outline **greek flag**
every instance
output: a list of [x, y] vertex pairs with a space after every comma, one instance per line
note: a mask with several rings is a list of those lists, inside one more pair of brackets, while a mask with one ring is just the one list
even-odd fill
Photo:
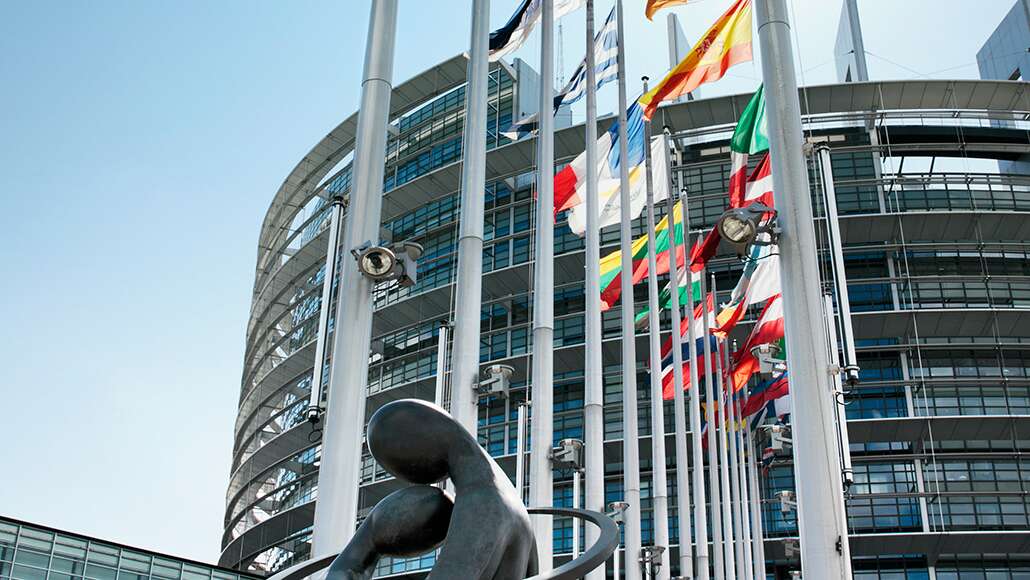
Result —
[[[595, 72], [598, 89], [609, 82], [616, 80], [618, 73], [617, 57], [618, 53], [618, 37], [615, 7], [613, 8], [601, 29], [595, 36]], [[584, 58], [572, 75], [565, 87], [554, 98], [553, 107], [555, 115], [560, 107], [571, 105], [582, 98], [586, 91], [586, 58]], [[538, 127], [538, 114], [533, 114], [518, 121], [501, 134], [513, 140], [517, 140], [535, 132]]]
[[[503, 56], [518, 49], [526, 40], [541, 17], [541, 0], [522, 0], [515, 12], [504, 26], [490, 33], [489, 44], [489, 58], [491, 62], [499, 59]], [[584, 0], [554, 0], [553, 15], [555, 20], [583, 6]]]

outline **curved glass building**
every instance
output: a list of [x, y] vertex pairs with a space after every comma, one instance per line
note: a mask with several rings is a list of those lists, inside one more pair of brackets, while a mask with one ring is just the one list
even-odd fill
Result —
[[[855, 477], [846, 502], [856, 578], [1030, 578], [1030, 459], [1030, 362], [1030, 177], [1019, 169], [1030, 156], [1030, 85], [1009, 81], [895, 81], [809, 87], [801, 91], [805, 134], [810, 141], [830, 146], [862, 381], [846, 398]], [[271, 572], [307, 557], [318, 486], [319, 434], [306, 422], [327, 242], [327, 198], [348, 191], [356, 115], [337, 126], [301, 160], [274, 197], [261, 230], [220, 563], [243, 570]], [[457, 56], [396, 87], [393, 94], [382, 225], [397, 240], [414, 240], [425, 247], [416, 286], [384, 285], [376, 290], [367, 413], [401, 397], [434, 397], [438, 328], [452, 313], [466, 60]], [[519, 103], [537, 98], [533, 72], [519, 63], [492, 68], [488, 144], [481, 361], [514, 366], [512, 396], [480, 401], [479, 440], [512, 473], [517, 406], [525, 397], [530, 349], [534, 141], [511, 142], [497, 133], [526, 112]], [[725, 208], [729, 166], [728, 137], [750, 94], [677, 103], [657, 112], [655, 124], [671, 128], [677, 148], [672, 176], [689, 193], [693, 229], [709, 228]], [[555, 226], [554, 438], [583, 437], [584, 243], [560, 223]], [[619, 312], [604, 312], [605, 418], [608, 501], [621, 499], [621, 389], [619, 373]], [[797, 532], [792, 514], [781, 512], [774, 494], [794, 488], [790, 456], [775, 461], [761, 479], [769, 572], [783, 578], [798, 562], [783, 547]], [[643, 365], [648, 342], [638, 336], [644, 542], [651, 542], [649, 384]], [[361, 508], [366, 510], [399, 485], [366, 455], [361, 467]], [[382, 561], [377, 576], [423, 577], [434, 560], [428, 557]], [[558, 130], [554, 144], [558, 161], [568, 161], [583, 149], [582, 125]], [[712, 264], [725, 300], [742, 267], [726, 250]], [[555, 521], [555, 554], [571, 551], [571, 522]], [[571, 506], [571, 474], [556, 471], [555, 502]], [[617, 246], [617, 227], [603, 232], [602, 256]], [[677, 550], [676, 497], [670, 497], [673, 551]], [[671, 483], [677, 465], [670, 436], [668, 469]], [[669, 434], [673, 424], [671, 403], [664, 416]], [[736, 330], [743, 338], [757, 312]], [[640, 286], [636, 301], [646, 302], [646, 288]]]

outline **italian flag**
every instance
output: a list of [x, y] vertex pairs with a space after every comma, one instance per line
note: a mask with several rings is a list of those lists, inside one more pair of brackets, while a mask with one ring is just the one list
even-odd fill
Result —
[[750, 175], [747, 170], [749, 155], [769, 150], [769, 145], [765, 109], [764, 91], [761, 85], [753, 96], [739, 119], [730, 142], [731, 156], [731, 168], [729, 194], [731, 208], [742, 207], [758, 202], [772, 207], [772, 180], [768, 153]]

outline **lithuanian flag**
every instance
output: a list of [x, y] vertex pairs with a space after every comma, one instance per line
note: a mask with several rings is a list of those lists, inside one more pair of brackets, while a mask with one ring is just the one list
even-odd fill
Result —
[[702, 84], [720, 79], [732, 65], [752, 60], [752, 9], [751, 0], [735, 0], [730, 9], [719, 18], [716, 22], [694, 46], [689, 54], [659, 83], [638, 101], [644, 106], [644, 118], [650, 119], [660, 103], [667, 100], [672, 100], [692, 91]]
[[[608, 310], [615, 305], [621, 294], [621, 250], [616, 250], [601, 259], [600, 266], [601, 311]], [[670, 267], [670, 242], [668, 216], [665, 216], [655, 229], [656, 275], [668, 274]], [[648, 238], [646, 234], [633, 241], [631, 246], [632, 264], [632, 285], [637, 284], [648, 275]], [[702, 242], [696, 243], [690, 252], [690, 266], [692, 271], [698, 271], [715, 252], [721, 239], [717, 230], [713, 229]], [[682, 269], [686, 261], [683, 249], [683, 234], [682, 219], [677, 219], [674, 230], [677, 266]], [[677, 217], [682, 215], [681, 202], [677, 202], [673, 212]]]

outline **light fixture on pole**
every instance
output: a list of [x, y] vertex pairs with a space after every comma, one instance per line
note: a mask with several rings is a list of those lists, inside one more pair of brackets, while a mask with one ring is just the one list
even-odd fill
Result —
[[397, 280], [400, 286], [413, 286], [417, 280], [417, 259], [421, 256], [423, 249], [421, 245], [413, 242], [402, 242], [392, 246], [372, 245], [369, 241], [351, 251], [358, 263], [358, 267], [362, 275], [376, 282], [391, 280]]
[[759, 240], [759, 234], [768, 233], [772, 236], [769, 243], [774, 243], [779, 232], [775, 224], [776, 218], [776, 210], [759, 203], [755, 203], [745, 207], [729, 209], [721, 215], [717, 222], [717, 226], [720, 236], [732, 245], [738, 255], [745, 255], [748, 247], [755, 243], [766, 243]]

